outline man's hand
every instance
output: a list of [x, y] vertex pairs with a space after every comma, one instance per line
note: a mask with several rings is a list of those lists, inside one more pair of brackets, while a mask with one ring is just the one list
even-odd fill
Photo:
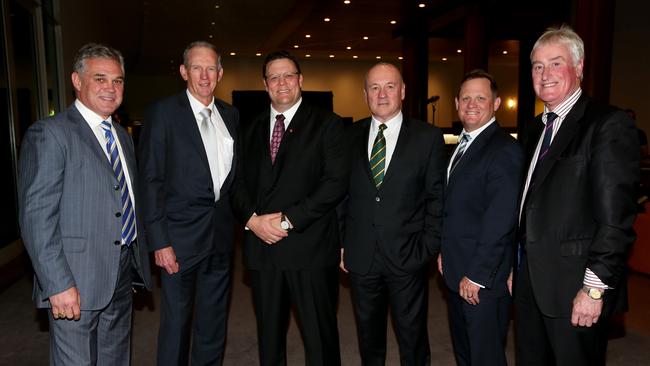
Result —
[[597, 300], [591, 299], [583, 290], [579, 290], [573, 301], [573, 306], [571, 318], [571, 322], [573, 326], [590, 327], [597, 322], [602, 310], [603, 300]]
[[437, 258], [437, 264], [438, 270], [441, 275], [443, 275], [442, 255], [440, 253]]
[[459, 294], [468, 304], [475, 305], [479, 304], [479, 293], [480, 287], [470, 281], [467, 277], [463, 277], [460, 282], [459, 287]]
[[342, 271], [346, 273], [348, 273], [348, 271], [345, 266], [344, 261], [344, 248], [341, 248], [341, 257], [339, 266]]
[[59, 319], [80, 320], [80, 297], [76, 288], [77, 287], [72, 287], [64, 291], [49, 297], [50, 302], [52, 307], [51, 311], [54, 319]]
[[165, 269], [169, 275], [179, 272], [180, 267], [177, 261], [174, 249], [170, 246], [164, 248], [156, 250], [155, 253], [155, 261], [158, 266]]
[[511, 269], [510, 273], [507, 279], [507, 284], [508, 290], [511, 296], [512, 296], [512, 292], [513, 276], [513, 270]]
[[281, 217], [281, 213], [276, 213], [261, 215], [253, 215], [248, 221], [246, 225], [255, 235], [267, 244], [274, 244], [288, 236], [287, 232], [281, 228], [280, 223]]

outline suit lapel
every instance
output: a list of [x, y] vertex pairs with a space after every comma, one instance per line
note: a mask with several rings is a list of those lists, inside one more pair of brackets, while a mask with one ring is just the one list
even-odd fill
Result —
[[135, 184], [136, 184], [135, 175], [137, 171], [135, 160], [135, 155], [131, 143], [131, 138], [125, 129], [118, 125], [114, 126], [119, 140], [123, 155], [126, 161], [121, 164], [125, 164], [128, 170], [131, 182], [131, 186], [135, 192], [137, 192]]
[[179, 126], [176, 133], [186, 134], [190, 140], [192, 146], [196, 151], [199, 156], [201, 161], [208, 172], [210, 171], [209, 164], [204, 146], [196, 120], [196, 118], [192, 110], [188, 97], [184, 91], [183, 93], [179, 94], [178, 103], [178, 108], [176, 122]]
[[234, 178], [234, 173], [236, 168], [237, 160], [237, 134], [236, 130], [235, 121], [233, 121], [233, 116], [229, 114], [224, 105], [215, 98], [214, 102], [217, 109], [230, 135], [234, 142], [233, 147], [233, 155], [231, 167], [230, 171], [224, 182], [221, 187], [220, 196], [224, 196], [222, 195], [228, 190], [231, 183]]
[[80, 113], [73, 104], [67, 111], [71, 122], [75, 123], [82, 138], [82, 140], [90, 149], [94, 153], [95, 157], [101, 161], [101, 165], [105, 167], [111, 174], [114, 174], [113, 170], [107, 157], [105, 152], [105, 148], [98, 142], [96, 135]]
[[[447, 185], [448, 187], [453, 186], [454, 177], [458, 175], [459, 172], [461, 172], [469, 166], [473, 160], [478, 158], [482, 154], [484, 149], [496, 131], [498, 130], [499, 126], [497, 121], [495, 121], [476, 137], [476, 138], [466, 150], [454, 169], [449, 175]], [[448, 167], [449, 161], [447, 165]]]
[[361, 162], [362, 168], [366, 173], [368, 178], [371, 182], [374, 188], [375, 185], [371, 170], [370, 165], [368, 154], [369, 133], [370, 131], [371, 119], [361, 121], [357, 122], [362, 124], [360, 133], [357, 153], [359, 154], [359, 161]]
[[538, 187], [542, 185], [544, 180], [552, 169], [561, 154], [571, 142], [579, 131], [579, 123], [585, 113], [586, 101], [583, 95], [576, 103], [566, 117], [551, 144], [547, 155], [537, 168], [535, 179], [535, 186]]
[[[311, 116], [311, 110], [307, 104], [303, 101], [298, 108], [283, 136], [280, 145], [273, 167], [274, 172], [280, 171], [288, 151], [290, 151], [293, 144], [296, 138], [299, 134], [303, 125]], [[270, 130], [266, 129], [268, 134]], [[269, 150], [269, 158], [270, 156], [270, 148]], [[270, 134], [268, 141], [270, 141]]]
[[391, 157], [391, 161], [389, 166], [385, 173], [384, 179], [380, 189], [388, 183], [392, 176], [396, 175], [395, 170], [399, 171], [400, 167], [404, 166], [403, 163], [404, 156], [404, 152], [407, 147], [409, 143], [409, 119], [403, 118], [402, 124], [400, 130], [396, 144], [395, 148]]

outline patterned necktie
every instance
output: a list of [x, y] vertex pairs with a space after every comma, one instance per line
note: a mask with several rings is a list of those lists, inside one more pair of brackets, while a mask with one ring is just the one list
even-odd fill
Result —
[[106, 144], [106, 148], [109, 154], [109, 160], [120, 188], [121, 192], [121, 199], [122, 209], [121, 216], [122, 226], [121, 235], [123, 244], [130, 245], [136, 237], [136, 220], [132, 202], [130, 196], [128, 187], [114, 136], [111, 129], [111, 124], [106, 121], [102, 121], [101, 126], [105, 133]]
[[554, 122], [558, 116], [558, 115], [552, 112], [547, 113], [547, 120], [544, 132], [544, 136], [542, 142], [537, 160], [530, 181], [529, 186], [532, 186], [535, 178], [536, 173], [540, 164], [544, 159], [548, 153], [550, 148], [553, 131]]
[[284, 124], [285, 118], [283, 114], [277, 114], [275, 123], [270, 143], [270, 150], [272, 163], [274, 163], [285, 131], [285, 127]]
[[378, 127], [379, 129], [375, 138], [371, 152], [370, 163], [371, 170], [376, 187], [379, 188], [383, 182], [385, 170], [386, 142], [383, 132], [387, 127], [384, 123], [380, 123]]
[[452, 162], [452, 164], [449, 172], [451, 173], [454, 169], [464, 154], [465, 151], [468, 143], [471, 139], [470, 135], [467, 133], [463, 132], [460, 140], [458, 150]]
[[204, 108], [199, 114], [204, 118], [202, 118], [200, 131], [207, 157], [214, 189], [213, 190], [215, 197], [215, 202], [220, 198], [220, 184], [217, 143], [217, 134], [216, 129], [211, 119], [212, 110], [208, 108]]

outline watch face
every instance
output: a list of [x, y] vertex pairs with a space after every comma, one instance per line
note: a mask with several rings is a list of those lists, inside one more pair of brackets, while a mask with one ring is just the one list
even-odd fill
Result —
[[281, 228], [285, 230], [288, 230], [289, 229], [289, 225], [288, 222], [284, 221], [281, 221]]
[[602, 293], [598, 289], [592, 288], [590, 288], [588, 293], [589, 297], [596, 300], [600, 299], [602, 297]]

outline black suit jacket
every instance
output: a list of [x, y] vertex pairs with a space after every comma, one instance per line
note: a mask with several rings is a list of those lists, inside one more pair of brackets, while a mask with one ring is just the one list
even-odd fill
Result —
[[348, 198], [344, 208], [345, 222], [343, 245], [345, 249], [344, 259], [347, 270], [364, 275], [369, 272], [376, 247], [381, 251], [391, 272], [397, 275], [415, 272], [427, 263], [428, 259], [438, 251], [440, 246], [440, 230], [443, 199], [445, 159], [445, 147], [441, 131], [421, 121], [404, 118], [393, 154], [380, 189], [376, 188], [371, 172], [368, 157], [368, 143], [371, 119], [367, 118], [350, 126], [351, 151], [352, 155]]
[[[603, 314], [625, 310], [627, 305], [626, 276], [626, 262], [628, 252], [636, 237], [632, 227], [636, 213], [636, 189], [639, 179], [639, 144], [633, 122], [620, 110], [595, 102], [583, 94], [566, 117], [552, 143], [548, 154], [537, 169], [534, 185], [528, 190], [525, 207], [526, 243], [531, 283], [540, 310], [550, 317], [567, 317], [571, 315], [573, 299], [582, 285], [585, 269], [589, 268], [607, 285], [614, 288], [605, 292]], [[533, 123], [525, 145], [529, 164], [543, 129], [540, 114]]]
[[[185, 91], [181, 93], [153, 103], [145, 113], [145, 122], [140, 139], [140, 174], [143, 182], [140, 193], [150, 251], [169, 246], [173, 247], [182, 271], [203, 259], [208, 255], [217, 252], [228, 253], [232, 251], [234, 222], [229, 201], [229, 191], [237, 164], [236, 141], [231, 171], [221, 188], [219, 201], [215, 202], [214, 188], [207, 157], [198, 126]], [[239, 115], [237, 109], [220, 100], [215, 99], [215, 104], [231, 136], [236, 140]]]
[[348, 174], [348, 154], [345, 148], [343, 123], [337, 115], [310, 105], [303, 100], [285, 132], [274, 164], [272, 164], [270, 154], [270, 108], [242, 128], [239, 138], [239, 162], [232, 197], [233, 208], [241, 223], [245, 224], [254, 212], [259, 215], [283, 211], [294, 227], [287, 237], [273, 245], [267, 245], [250, 231], [245, 232], [243, 253], [245, 267], [255, 270], [268, 270], [273, 269], [286, 270], [315, 268], [337, 265], [339, 261], [339, 234], [335, 208], [345, 194]]
[[477, 136], [466, 151], [449, 177], [445, 193], [445, 199], [442, 242], [443, 276], [448, 287], [458, 293], [460, 280], [465, 277], [486, 287], [480, 291], [480, 296], [504, 296], [508, 294], [506, 283], [512, 265], [518, 209], [517, 202], [519, 195], [523, 164], [523, 153], [518, 143], [495, 122]]

